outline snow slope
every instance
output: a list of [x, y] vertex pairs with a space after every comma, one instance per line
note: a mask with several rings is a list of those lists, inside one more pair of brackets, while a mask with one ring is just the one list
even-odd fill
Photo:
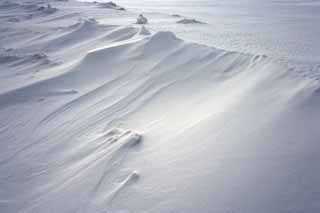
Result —
[[[319, 67], [293, 63], [261, 55], [252, 55], [222, 50], [181, 40], [170, 32], [148, 32], [148, 26], [133, 25], [137, 14], [130, 12], [102, 8], [94, 4], [70, 1], [50, 1], [56, 12], [11, 23], [6, 14], [11, 6], [5, 1], [0, 3], [0, 44], [2, 48], [0, 54], [0, 212], [202, 212], [308, 212], [313, 213], [320, 210], [319, 200], [320, 193], [318, 165], [320, 106]], [[9, 16], [19, 17], [29, 11], [22, 7], [13, 6], [17, 10]], [[42, 6], [41, 2], [19, 1], [19, 5]], [[127, 21], [127, 25], [113, 24]]]

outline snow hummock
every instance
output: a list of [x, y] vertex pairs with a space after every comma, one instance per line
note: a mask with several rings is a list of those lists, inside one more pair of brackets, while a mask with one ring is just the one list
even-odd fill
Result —
[[110, 2], [100, 3], [94, 2], [96, 3], [100, 6], [98, 7], [110, 9], [120, 10], [124, 10], [126, 9], [122, 7], [113, 2]]
[[151, 35], [151, 33], [143, 24], [140, 29], [140, 30], [139, 34], [142, 35]]
[[40, 6], [38, 9], [38, 10], [48, 14], [53, 13], [57, 11], [57, 8], [52, 7], [50, 4], [47, 4], [47, 6]]
[[[152, 213], [175, 212], [226, 212], [243, 211], [248, 213], [267, 212], [319, 212], [318, 198], [320, 173], [318, 169], [319, 155], [320, 94], [319, 65], [299, 64], [266, 56], [232, 52], [185, 41], [169, 31], [156, 31], [151, 27], [132, 25], [132, 20], [138, 15], [132, 11], [102, 10], [95, 5], [69, 0], [68, 2], [50, 1], [51, 7], [58, 8], [58, 12], [44, 15], [36, 15], [39, 11], [9, 4], [1, 7], [0, 24], [0, 132], [0, 212], [148, 212]], [[16, 23], [8, 22], [8, 16], [20, 18], [21, 22]], [[26, 13], [34, 15], [32, 19], [21, 19]], [[60, 61], [54, 66], [42, 62]], [[20, 6], [26, 3], [17, 1]]]
[[177, 18], [181, 18], [182, 16], [178, 14], [173, 14], [170, 16]]
[[147, 24], [148, 23], [148, 19], [147, 18], [142, 15], [144, 14], [140, 14], [137, 19], [136, 24]]
[[203, 24], [205, 23], [192, 18], [184, 18], [178, 21], [177, 22], [177, 23], [182, 24]]

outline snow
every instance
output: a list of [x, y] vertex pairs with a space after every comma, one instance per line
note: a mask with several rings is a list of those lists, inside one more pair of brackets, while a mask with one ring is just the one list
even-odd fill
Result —
[[178, 21], [177, 22], [177, 23], [182, 24], [202, 24], [204, 23], [195, 19], [189, 18], [184, 18]]
[[137, 19], [137, 22], [135, 23], [140, 24], [147, 24], [148, 23], [148, 19], [147, 18], [142, 15], [144, 14], [140, 14]]
[[[153, 213], [174, 212], [242, 212], [253, 213], [288, 212], [319, 212], [320, 173], [318, 167], [320, 104], [319, 64], [302, 63], [263, 55], [224, 50], [184, 40], [171, 31], [159, 31], [152, 27], [154, 23], [160, 23], [162, 19], [148, 14], [149, 25], [138, 25], [134, 24], [139, 11], [104, 10], [95, 3], [72, 1], [50, 1], [50, 8], [58, 8], [54, 13], [39, 14], [39, 10], [30, 8], [48, 7], [48, 1], [34, 0], [0, 1], [0, 208], [0, 212], [143, 212]], [[168, 16], [166, 20], [177, 26], [177, 17]], [[17, 18], [18, 22], [11, 22], [10, 18]], [[187, 27], [197, 29], [198, 24]]]
[[98, 4], [99, 7], [104, 8], [119, 10], [125, 10], [125, 8], [121, 7], [113, 2], [108, 2], [104, 3], [94, 2], [94, 3]]
[[[148, 27], [158, 31], [163, 30], [172, 31], [182, 39], [211, 46], [231, 51], [244, 52], [256, 55], [263, 54], [274, 57], [289, 60], [299, 61], [304, 63], [308, 62], [317, 63], [320, 61], [320, 46], [319, 42], [320, 28], [316, 27], [320, 21], [320, 5], [318, 0], [279, 0], [275, 1], [265, 0], [163, 0], [118, 0], [118, 4], [125, 5], [127, 9], [146, 15], [151, 21]], [[168, 17], [168, 14], [177, 14], [183, 17], [199, 20], [207, 24], [199, 25], [176, 25], [177, 17]]]

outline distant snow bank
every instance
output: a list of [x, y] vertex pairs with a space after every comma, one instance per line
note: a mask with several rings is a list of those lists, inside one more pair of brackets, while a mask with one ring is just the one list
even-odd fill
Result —
[[32, 19], [41, 16], [39, 17], [47, 16], [54, 13], [58, 11], [58, 9], [52, 6], [48, 3], [46, 4], [45, 5], [46, 1], [37, 2], [23, 1], [3, 1], [1, 2], [0, 3], [1, 19], [5, 18], [4, 19], [9, 22], [18, 22]]
[[196, 19], [192, 18], [188, 18], [178, 14], [172, 14], [171, 17], [178, 18], [181, 20], [176, 21], [176, 23], [181, 24], [207, 24], [204, 22], [202, 22]]
[[195, 19], [189, 18], [184, 18], [178, 21], [177, 22], [177, 23], [182, 24], [206, 24], [203, 22], [199, 21]]
[[100, 8], [104, 8], [111, 9], [120, 10], [124, 11], [125, 9], [125, 8], [120, 6], [113, 2], [107, 2], [103, 3], [97, 2], [94, 1], [93, 3], [97, 4]]

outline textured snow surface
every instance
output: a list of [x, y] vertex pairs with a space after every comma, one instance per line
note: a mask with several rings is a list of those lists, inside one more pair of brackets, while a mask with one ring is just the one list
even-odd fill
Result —
[[[192, 213], [196, 212], [297, 213], [314, 213], [320, 211], [319, 133], [320, 119], [320, 102], [319, 65], [295, 63], [263, 55], [255, 55], [228, 51], [184, 41], [169, 31], [155, 31], [146, 26], [134, 24], [139, 12], [100, 8], [96, 3], [84, 3], [73, 1], [49, 1], [22, 1], [0, 1], [0, 212], [10, 213], [23, 212], [143, 212], [154, 213], [177, 212]], [[54, 12], [44, 13], [36, 8], [56, 8]], [[171, 17], [174, 24], [179, 17]]]
[[[142, 12], [150, 19], [149, 27], [159, 30], [173, 31], [177, 35], [186, 40], [228, 50], [253, 54], [265, 54], [269, 56], [304, 62], [320, 62], [320, 45], [319, 41], [320, 33], [320, 27], [316, 27], [320, 22], [320, 0], [208, 0], [118, 0], [117, 3], [124, 5], [127, 9]], [[175, 14], [190, 19], [194, 19], [206, 23], [202, 25], [177, 25], [176, 23], [180, 18], [173, 20], [167, 17], [168, 14]]]

